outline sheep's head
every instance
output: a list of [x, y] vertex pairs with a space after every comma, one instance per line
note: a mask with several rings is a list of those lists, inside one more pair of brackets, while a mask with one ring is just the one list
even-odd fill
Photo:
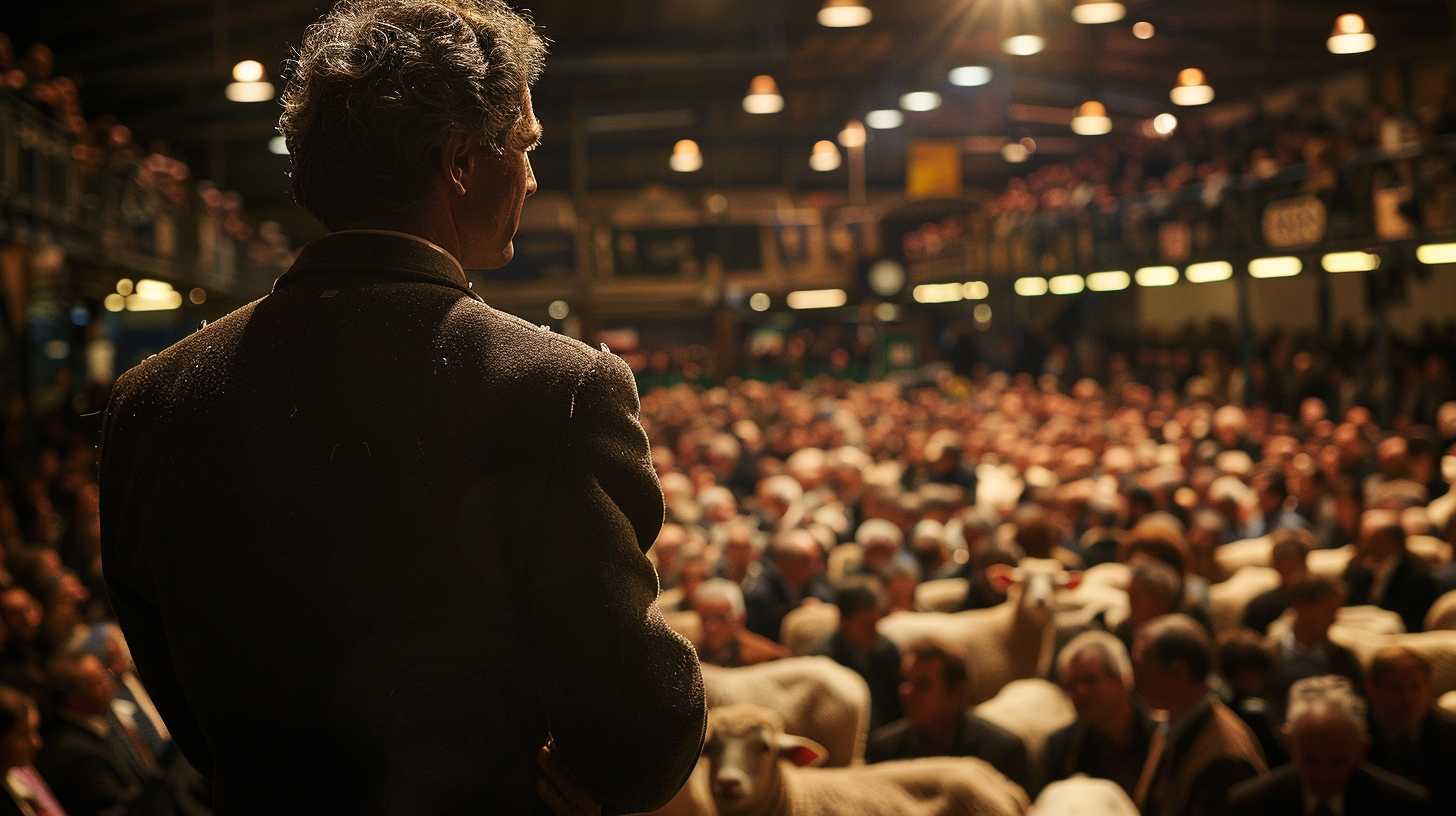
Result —
[[710, 710], [708, 733], [704, 748], [709, 764], [712, 795], [721, 812], [751, 812], [768, 803], [778, 788], [778, 763], [781, 758], [799, 766], [818, 765], [828, 752], [812, 740], [784, 733], [784, 719], [775, 712], [759, 706], [744, 704]]
[[1060, 562], [1053, 559], [1024, 558], [1014, 567], [1002, 564], [992, 564], [987, 569], [987, 578], [997, 589], [1008, 593], [1008, 597], [1017, 603], [1022, 614], [1028, 614], [1038, 623], [1050, 622], [1055, 609], [1056, 592], [1062, 589], [1073, 589], [1080, 583], [1082, 575], [1081, 571], [1069, 571]]

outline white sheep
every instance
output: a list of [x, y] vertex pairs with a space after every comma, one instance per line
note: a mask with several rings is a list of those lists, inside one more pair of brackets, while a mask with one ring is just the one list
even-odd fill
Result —
[[1424, 626], [1425, 630], [1456, 630], [1456, 589], [1441, 595], [1428, 611]]
[[1110, 780], [1078, 776], [1048, 785], [1037, 798], [1030, 812], [1034, 816], [1138, 816], [1138, 811], [1134, 803], [1120, 786]]
[[810, 740], [785, 732], [782, 717], [758, 706], [743, 705], [712, 710], [705, 753], [708, 762], [712, 795], [717, 813], [728, 816], [838, 816], [845, 813], [860, 816], [1012, 816], [1026, 813], [1028, 801], [1024, 791], [982, 760], [970, 758], [931, 758], [891, 762], [852, 768], [814, 768], [824, 749]]
[[1024, 743], [1032, 767], [1040, 767], [1045, 743], [1051, 734], [1073, 723], [1076, 718], [1076, 710], [1071, 700], [1062, 689], [1049, 681], [1038, 678], [1027, 678], [1013, 681], [1000, 690], [993, 698], [975, 707], [974, 713], [1016, 735]]
[[825, 657], [795, 657], [743, 667], [727, 668], [709, 665], [702, 665], [708, 709], [713, 709], [740, 704], [753, 704], [769, 709], [783, 718], [790, 731], [814, 740], [826, 748], [827, 765], [838, 767], [861, 763], [864, 757], [870, 721], [870, 694], [867, 684], [859, 674]]

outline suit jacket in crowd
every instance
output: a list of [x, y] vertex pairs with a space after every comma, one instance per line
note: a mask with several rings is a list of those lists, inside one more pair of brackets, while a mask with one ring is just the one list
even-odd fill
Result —
[[1178, 722], [1174, 724], [1152, 781], [1145, 813], [1149, 816], [1211, 816], [1228, 813], [1226, 798], [1232, 785], [1263, 773], [1267, 768], [1255, 738], [1234, 712], [1211, 696]]
[[1384, 729], [1371, 717], [1370, 726], [1371, 745], [1367, 757], [1370, 763], [1426, 788], [1435, 813], [1456, 813], [1456, 716], [1435, 707], [1426, 716], [1413, 738], [1400, 738]]
[[[1341, 816], [1422, 816], [1426, 813], [1427, 801], [1424, 791], [1419, 787], [1367, 764], [1355, 769], [1343, 795]], [[1302, 782], [1293, 766], [1287, 766], [1237, 785], [1229, 795], [1229, 812], [1247, 816], [1303, 816], [1309, 812], [1310, 805]]]
[[1348, 589], [1347, 605], [1373, 604], [1400, 615], [1408, 632], [1423, 632], [1425, 615], [1440, 593], [1438, 582], [1421, 561], [1408, 552], [1402, 552], [1381, 596], [1373, 597], [1375, 573], [1353, 560], [1343, 576]]
[[901, 715], [899, 688], [901, 677], [901, 653], [894, 643], [882, 635], [878, 635], [870, 652], [862, 653], [844, 640], [840, 633], [837, 632], [812, 652], [813, 655], [829, 657], [841, 665], [851, 669], [864, 678], [870, 689], [871, 701], [871, 730], [899, 719]]
[[52, 719], [44, 733], [42, 750], [37, 758], [36, 767], [68, 814], [102, 814], [106, 816], [171, 816], [177, 812], [163, 778], [159, 773], [140, 766], [129, 753], [113, 723], [102, 717], [88, 724], [63, 714]]
[[1135, 795], [1137, 783], [1146, 761], [1155, 724], [1140, 707], [1136, 706], [1130, 742], [1124, 747], [1115, 746], [1081, 719], [1049, 735], [1044, 749], [1039, 784], [1045, 785], [1080, 774], [1095, 778], [1107, 779], [1119, 784], [1130, 797]]
[[[1020, 737], [968, 711], [963, 714], [961, 725], [948, 756], [979, 758], [986, 761], [1011, 780], [1029, 790], [1032, 782], [1026, 748]], [[866, 753], [866, 761], [871, 763], [934, 756], [925, 738], [918, 728], [907, 720], [902, 719], [876, 730], [870, 735]]]
[[650, 809], [675, 794], [698, 760], [706, 718], [700, 672], [690, 644], [670, 631], [653, 604], [659, 585], [645, 553], [657, 536], [665, 510], [641, 425], [633, 374], [620, 358], [496, 310], [474, 294], [456, 261], [433, 244], [396, 233], [352, 231], [329, 235], [308, 246], [267, 296], [237, 309], [126, 372], [116, 382], [104, 419], [100, 479], [105, 579], [140, 674], [182, 752], [212, 783], [218, 813], [464, 814], [538, 812], [536, 751], [552, 734], [560, 763], [610, 811]]

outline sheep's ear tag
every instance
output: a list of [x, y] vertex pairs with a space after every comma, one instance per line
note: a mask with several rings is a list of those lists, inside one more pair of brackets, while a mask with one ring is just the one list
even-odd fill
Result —
[[790, 735], [782, 735], [779, 742], [780, 756], [798, 767], [808, 767], [822, 765], [827, 756], [827, 751], [824, 747], [813, 741], [806, 738]]
[[1084, 575], [1082, 571], [1074, 570], [1070, 570], [1065, 572], [1061, 583], [1062, 587], [1068, 590], [1075, 590], [1081, 583]]
[[1016, 581], [1015, 569], [1006, 564], [991, 564], [986, 569], [986, 576], [988, 581], [997, 591], [1006, 592]]

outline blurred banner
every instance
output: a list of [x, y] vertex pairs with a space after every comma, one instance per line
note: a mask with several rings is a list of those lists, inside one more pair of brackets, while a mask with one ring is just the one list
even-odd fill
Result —
[[960, 197], [963, 193], [961, 143], [953, 141], [916, 141], [911, 144], [908, 153], [906, 196], [911, 199], [947, 197]]

